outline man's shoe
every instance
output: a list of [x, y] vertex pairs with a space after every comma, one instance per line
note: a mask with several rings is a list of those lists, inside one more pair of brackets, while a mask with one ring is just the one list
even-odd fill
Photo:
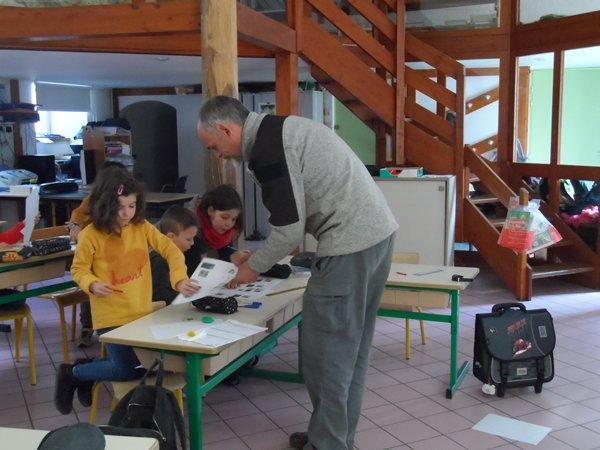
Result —
[[82, 329], [81, 333], [78, 339], [78, 344], [76, 345], [80, 348], [88, 348], [92, 346], [93, 344], [93, 338], [94, 330], [85, 328], [83, 329]]
[[[92, 391], [95, 381], [82, 381], [78, 380], [78, 385], [76, 389], [78, 399], [82, 406], [87, 407], [91, 406], [92, 402]], [[88, 359], [82, 358], [74, 361], [74, 366], [81, 364], [85, 364], [93, 362], [93, 359]]]
[[308, 433], [306, 432], [295, 432], [290, 435], [289, 440], [289, 446], [296, 450], [302, 450], [309, 440], [308, 439]]
[[54, 402], [57, 409], [61, 414], [69, 414], [72, 410], [72, 404], [75, 391], [79, 384], [79, 381], [73, 376], [73, 365], [69, 364], [60, 364], [60, 365], [57, 371], [57, 376], [55, 386]]

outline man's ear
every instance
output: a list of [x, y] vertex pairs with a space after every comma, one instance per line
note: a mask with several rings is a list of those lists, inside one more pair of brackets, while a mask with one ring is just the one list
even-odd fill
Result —
[[225, 134], [228, 136], [232, 135], [231, 134], [231, 130], [228, 124], [221, 123], [217, 123], [216, 125], [216, 129]]
[[167, 232], [166, 235], [168, 238], [172, 240], [173, 238], [177, 236], [174, 232]]

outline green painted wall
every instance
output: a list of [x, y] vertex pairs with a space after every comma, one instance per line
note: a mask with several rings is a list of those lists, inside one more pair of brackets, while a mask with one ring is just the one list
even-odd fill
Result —
[[353, 150], [364, 164], [375, 165], [375, 133], [360, 120], [347, 108], [339, 101], [335, 99], [335, 119], [334, 128], [336, 132]]
[[[566, 69], [563, 83], [563, 112], [561, 132], [561, 164], [573, 165], [600, 166], [600, 68], [582, 68], [580, 69]], [[529, 163], [550, 163], [552, 80], [552, 70], [532, 70], [529, 133]]]

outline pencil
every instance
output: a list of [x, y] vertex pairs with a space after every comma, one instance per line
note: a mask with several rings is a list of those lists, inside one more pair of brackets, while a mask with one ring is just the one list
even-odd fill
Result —
[[112, 288], [113, 292], [122, 293], [120, 294], [124, 293], [124, 291], [114, 288]]
[[304, 289], [306, 288], [306, 286], [302, 286], [300, 287], [292, 288], [276, 292], [271, 292], [273, 293], [266, 294], [266, 296], [272, 296], [281, 294], [293, 291]]
[[401, 272], [395, 272], [399, 275], [403, 275], [405, 276], [408, 274]]

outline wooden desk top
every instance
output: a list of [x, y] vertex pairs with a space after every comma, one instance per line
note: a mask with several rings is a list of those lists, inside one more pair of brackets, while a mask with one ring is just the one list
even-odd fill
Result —
[[[213, 314], [198, 310], [189, 303], [168, 306], [102, 335], [99, 339], [103, 342], [129, 345], [139, 347], [217, 355], [223, 348], [204, 347], [197, 343], [183, 341], [176, 338], [157, 340], [153, 337], [150, 327], [154, 325], [178, 323], [191, 319], [198, 320], [205, 316], [211, 316], [216, 319], [232, 319], [247, 323], [261, 326], [269, 319], [284, 309], [303, 295], [303, 288], [292, 291], [265, 297], [261, 299], [262, 305], [259, 309], [240, 308], [236, 313], [229, 315]], [[274, 293], [306, 286], [308, 276], [299, 274], [283, 281], [274, 289]]]
[[[44, 430], [21, 429], [15, 428], [4, 428], [0, 427], [0, 442], [2, 442], [2, 448], [26, 450], [36, 450], [44, 437], [49, 432]], [[159, 446], [157, 440], [152, 438], [148, 438], [121, 436], [105, 436], [106, 442], [106, 450], [159, 450]]]
[[457, 274], [461, 275], [467, 278], [475, 278], [479, 272], [479, 268], [467, 267], [441, 266], [393, 263], [390, 272], [386, 286], [412, 287], [419, 288], [458, 290], [464, 290], [469, 284], [469, 282], [457, 282], [451, 281], [452, 275]]

